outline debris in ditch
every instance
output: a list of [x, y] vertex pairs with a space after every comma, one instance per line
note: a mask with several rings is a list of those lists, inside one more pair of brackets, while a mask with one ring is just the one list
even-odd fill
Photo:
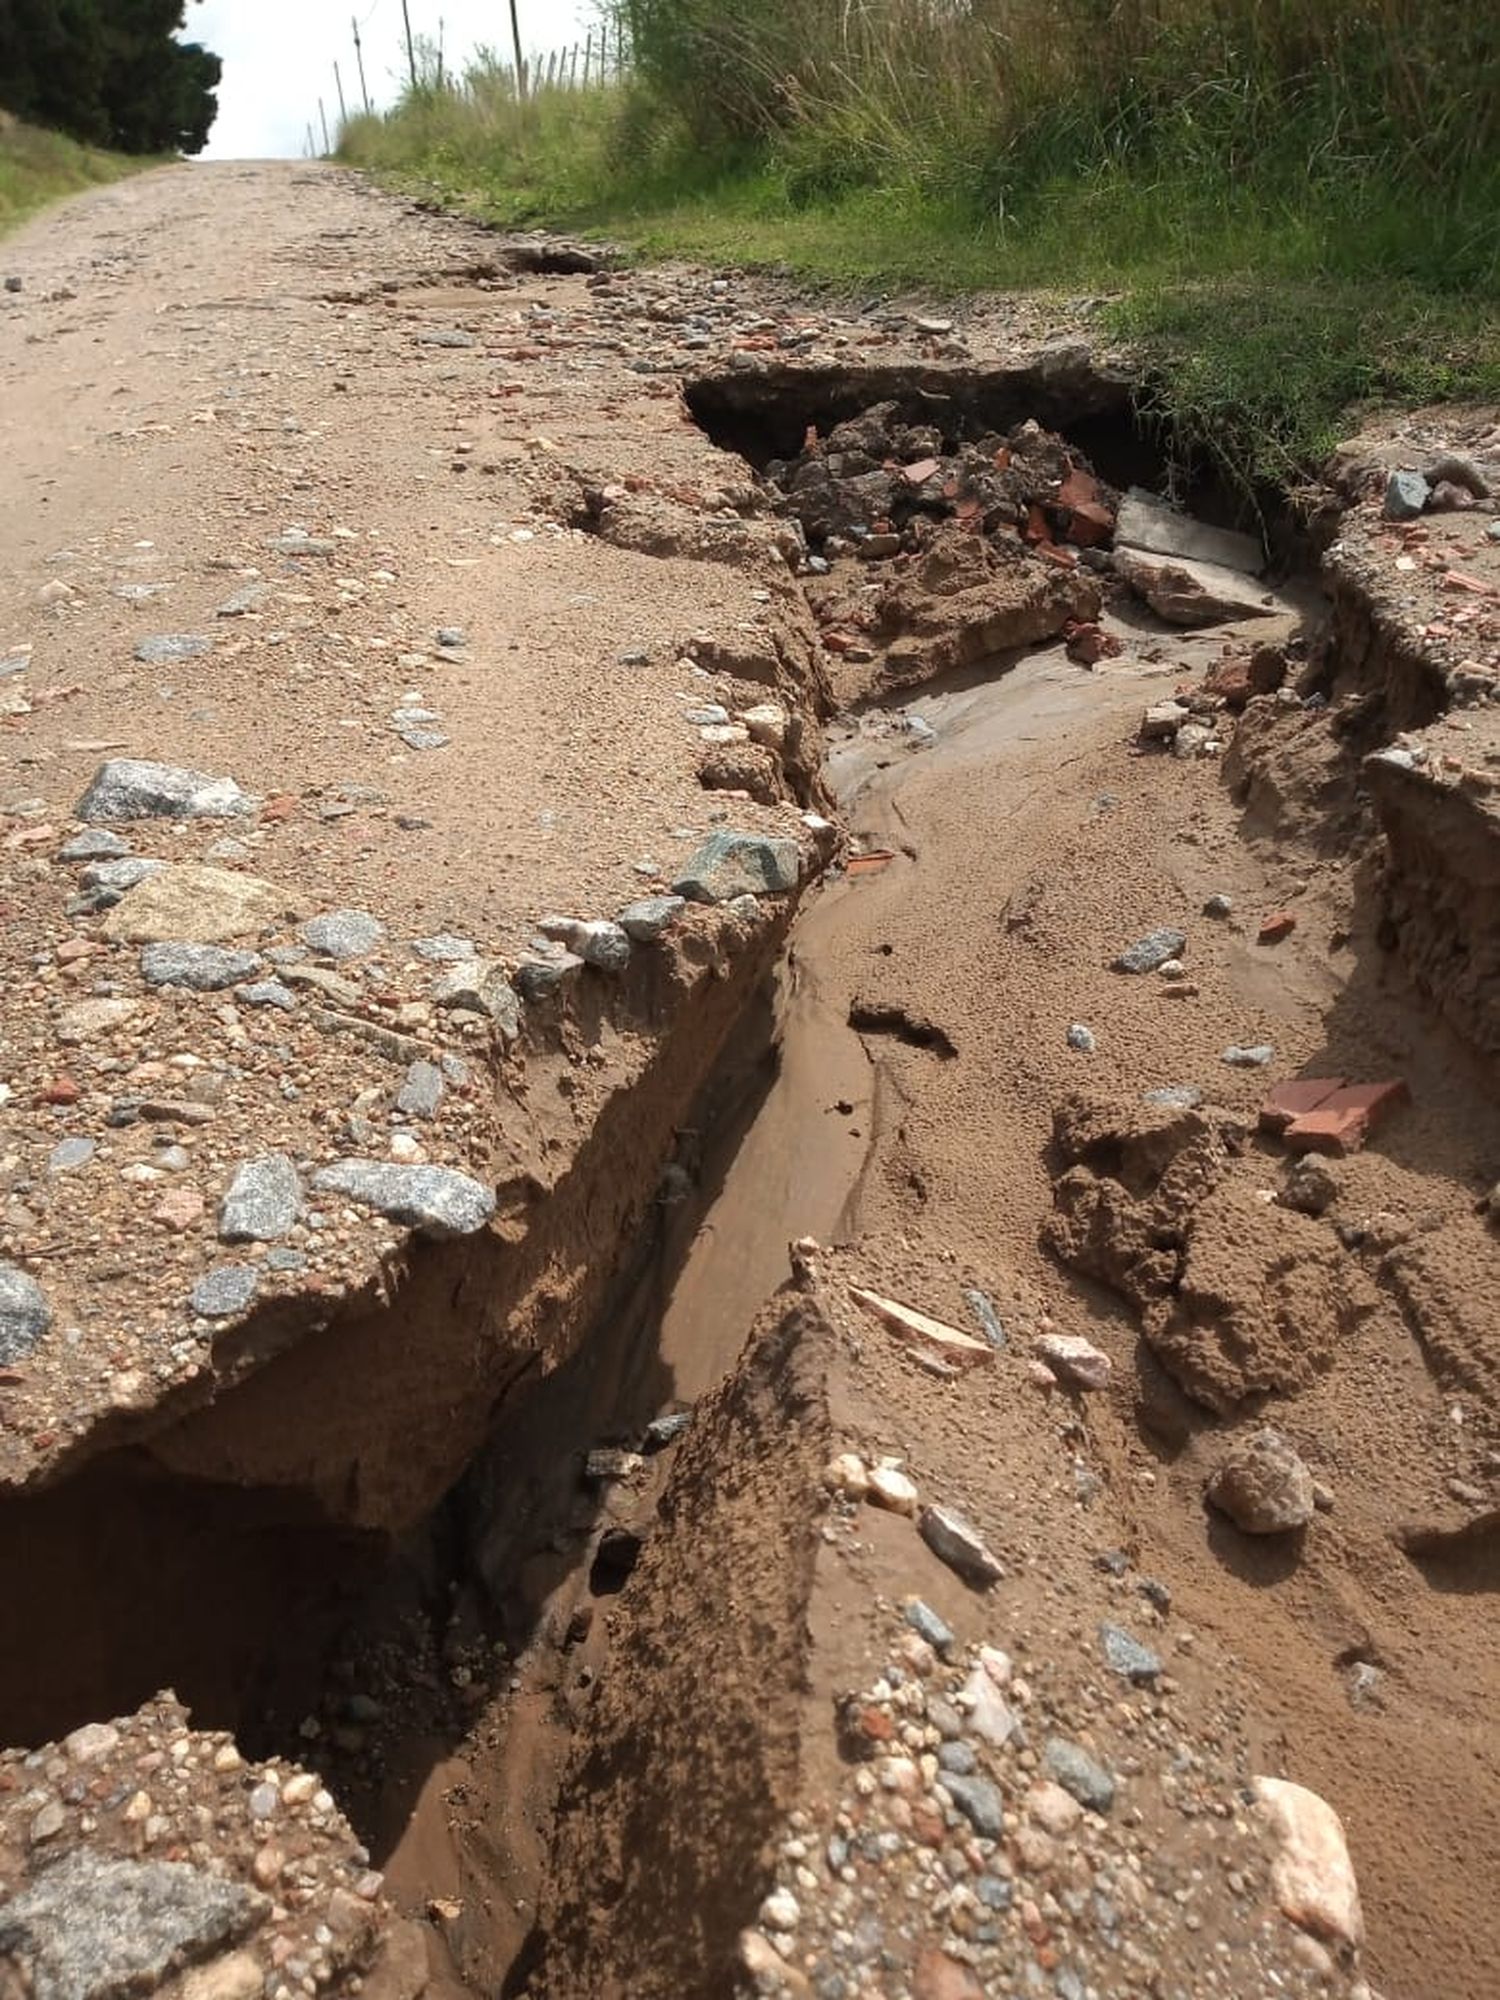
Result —
[[1357, 1884], [1340, 1819], [1328, 1803], [1310, 1790], [1280, 1778], [1256, 1776], [1251, 1783], [1277, 1850], [1272, 1864], [1272, 1888], [1282, 1913], [1300, 1928], [1353, 1949], [1363, 1941], [1364, 1927]]
[[861, 1456], [853, 1451], [837, 1454], [824, 1469], [821, 1482], [828, 1491], [853, 1502], [861, 1502], [869, 1495], [869, 1469]]
[[1156, 971], [1167, 961], [1180, 958], [1188, 943], [1186, 933], [1169, 926], [1161, 926], [1142, 937], [1119, 954], [1113, 962], [1113, 969], [1132, 974], [1143, 974]]
[[644, 1449], [648, 1451], [660, 1451], [683, 1436], [693, 1423], [693, 1412], [689, 1409], [659, 1416], [648, 1425], [644, 1437]]
[[964, 1300], [987, 1343], [997, 1351], [1004, 1351], [1008, 1344], [1007, 1334], [992, 1301], [984, 1291], [977, 1287], [969, 1287], [964, 1292]]
[[1248, 581], [1241, 573], [1212, 565], [1117, 547], [1114, 556], [1114, 571], [1160, 618], [1173, 625], [1196, 627], [1275, 615], [1281, 607], [1264, 588]]
[[1034, 1343], [1033, 1351], [1046, 1365], [1056, 1379], [1068, 1385], [1088, 1390], [1100, 1390], [1108, 1386], [1112, 1371], [1111, 1358], [1086, 1338], [1053, 1332], [1041, 1335]]
[[1283, 1436], [1272, 1427], [1263, 1427], [1231, 1447], [1205, 1486], [1205, 1499], [1245, 1533], [1261, 1536], [1291, 1532], [1306, 1527], [1315, 1513], [1314, 1484], [1309, 1468]]
[[852, 877], [859, 877], [883, 872], [895, 858], [894, 851], [886, 849], [874, 849], [849, 856], [846, 862], [846, 873]]
[[618, 1447], [602, 1447], [591, 1450], [586, 1456], [583, 1470], [586, 1481], [598, 1483], [632, 1480], [644, 1468], [645, 1460], [642, 1454]]
[[923, 1540], [936, 1556], [967, 1582], [979, 1589], [986, 1589], [1003, 1579], [1005, 1572], [1002, 1564], [987, 1547], [978, 1531], [959, 1513], [946, 1507], [930, 1505], [922, 1509], [919, 1518], [919, 1531]]
[[886, 1459], [878, 1462], [869, 1472], [869, 1498], [872, 1504], [891, 1512], [907, 1516], [915, 1515], [919, 1498], [917, 1484], [900, 1469], [899, 1462]]
[[850, 1286], [850, 1296], [865, 1311], [903, 1339], [925, 1344], [949, 1362], [964, 1366], [978, 1365], [993, 1360], [993, 1349], [987, 1341], [977, 1339], [916, 1309], [862, 1287]]

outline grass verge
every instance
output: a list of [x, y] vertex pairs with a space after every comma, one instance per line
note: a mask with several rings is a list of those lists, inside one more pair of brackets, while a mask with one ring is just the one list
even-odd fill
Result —
[[159, 163], [156, 159], [127, 157], [80, 144], [64, 135], [31, 127], [0, 113], [0, 236], [8, 232], [49, 203]]
[[523, 105], [494, 61], [438, 88], [429, 78], [386, 118], [356, 120], [343, 135], [343, 157], [500, 224], [540, 223], [615, 236], [646, 256], [680, 255], [715, 265], [764, 266], [858, 290], [1039, 291], [1090, 304], [1104, 330], [1139, 353], [1153, 413], [1183, 464], [1209, 457], [1245, 491], [1293, 488], [1310, 475], [1364, 405], [1500, 399], [1500, 114], [1500, 33], [1453, 0], [1359, 0], [1327, 19], [1276, 0], [967, 0], [963, 9], [924, 0], [623, 0], [617, 18], [635, 27], [636, 71], [630, 82], [587, 91], [543, 90]]

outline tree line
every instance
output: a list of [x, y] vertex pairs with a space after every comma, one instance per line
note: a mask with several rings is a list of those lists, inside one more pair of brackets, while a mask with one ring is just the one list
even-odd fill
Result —
[[84, 142], [134, 154], [169, 152], [197, 153], [204, 145], [217, 110], [216, 88], [221, 76], [221, 60], [200, 45], [175, 39], [186, 20], [186, 0], [0, 0], [0, 106], [31, 122], [67, 133]]

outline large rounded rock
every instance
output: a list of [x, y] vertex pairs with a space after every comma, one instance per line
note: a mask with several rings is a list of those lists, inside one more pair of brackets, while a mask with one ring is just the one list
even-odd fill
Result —
[[1315, 1511], [1314, 1480], [1304, 1461], [1280, 1434], [1268, 1426], [1233, 1447], [1206, 1485], [1206, 1499], [1246, 1533], [1262, 1535], [1288, 1532], [1306, 1526]]

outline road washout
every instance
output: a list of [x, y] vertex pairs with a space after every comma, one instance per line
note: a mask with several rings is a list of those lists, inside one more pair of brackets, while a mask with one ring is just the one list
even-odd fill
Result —
[[[583, 969], [554, 1017], [529, 992], [521, 1047], [533, 1115], [547, 1079], [576, 1102], [509, 1182], [499, 1263], [389, 1248], [383, 1285], [327, 1338], [253, 1371], [131, 1452], [80, 1467], [27, 1510], [37, 1576], [72, 1564], [100, 1516], [176, 1549], [183, 1477], [221, 1482], [224, 1519], [204, 1513], [201, 1553], [236, 1586], [254, 1549], [274, 1588], [239, 1633], [216, 1615], [177, 1631], [192, 1562], [146, 1611], [141, 1657], [89, 1658], [114, 1609], [27, 1621], [84, 1672], [73, 1691], [24, 1682], [71, 1723], [109, 1686], [181, 1669], [234, 1724], [286, 1811], [358, 1826], [349, 1894], [401, 1924], [341, 1912], [349, 1944], [296, 1977], [549, 1994], [722, 1991], [731, 1958], [754, 1990], [963, 1994], [996, 1977], [1218, 1983], [1227, 1953], [1249, 1953], [1290, 1991], [1360, 1990], [1358, 1909], [1329, 1856], [1312, 1921], [1273, 1856], [1306, 1797], [1250, 1788], [1267, 1772], [1309, 1784], [1344, 1817], [1371, 1920], [1373, 1976], [1399, 2000], [1443, 1936], [1465, 1937], [1481, 1992], [1493, 1947], [1484, 1910], [1444, 1861], [1466, 1734], [1488, 1697], [1483, 1636], [1493, 1346], [1481, 1306], [1494, 1243], [1473, 1203], [1493, 1147], [1493, 1087], [1473, 1032], [1489, 988], [1434, 971], [1446, 952], [1483, 953], [1485, 915], [1451, 875], [1488, 868], [1482, 745], [1423, 731], [1484, 733], [1484, 577], [1452, 625], [1453, 671], [1380, 598], [1397, 530], [1381, 519], [1380, 453], [1430, 441], [1382, 438], [1344, 466], [1355, 529], [1328, 554], [1331, 622], [1315, 589], [1251, 583], [1263, 554], [1124, 489], [1159, 468], [1129, 422], [1129, 377], [1070, 351], [1002, 366], [936, 356], [952, 325], [918, 319], [923, 362], [797, 369], [752, 322], [727, 392], [689, 383], [699, 421], [734, 419], [757, 479], [690, 445], [693, 486], [617, 473], [544, 437], [540, 512], [566, 523], [566, 563], [675, 563], [688, 597], [707, 573], [753, 581], [748, 618], [688, 645], [702, 688], [692, 781], [742, 824], [797, 829], [805, 902], [694, 914], [618, 987]], [[1259, 1129], [1269, 1072], [1363, 1079], [1398, 1069], [1409, 1101], [1377, 1145], [1310, 1182]], [[1267, 1418], [1290, 1432], [1317, 1516], [1262, 1544], [1203, 1510], [1204, 1483]], [[473, 1319], [507, 1333], [443, 1459], [415, 1453], [402, 1489], [398, 1411], [461, 1359]], [[339, 1411], [340, 1444], [312, 1482], [276, 1430], [288, 1407], [328, 1408], [358, 1368], [376, 1393]], [[539, 341], [631, 289], [580, 256], [528, 315]], [[1399, 572], [1451, 597], [1475, 556], [1422, 548], [1451, 530], [1439, 519], [1401, 534]], [[256, 1780], [166, 1706], [141, 1725], [239, 1790]], [[362, 1492], [329, 1476], [381, 1409], [388, 1470]], [[512, 282], [483, 258], [422, 289], [443, 312]], [[1369, 755], [1419, 786], [1377, 817], [1358, 772]], [[1179, 976], [1120, 972], [1118, 955], [1169, 930]], [[982, 1351], [893, 1345], [915, 1307]], [[1435, 856], [1427, 824], [1454, 809], [1478, 816], [1464, 843]], [[1469, 1773], [1458, 1814], [1481, 1841], [1496, 1801]], [[412, 1370], [413, 1329], [443, 1326], [448, 1348]], [[1147, 544], [1106, 547], [1128, 504]], [[969, 1558], [928, 1517], [961, 1514]], [[305, 1793], [289, 1756], [328, 1780]]]

